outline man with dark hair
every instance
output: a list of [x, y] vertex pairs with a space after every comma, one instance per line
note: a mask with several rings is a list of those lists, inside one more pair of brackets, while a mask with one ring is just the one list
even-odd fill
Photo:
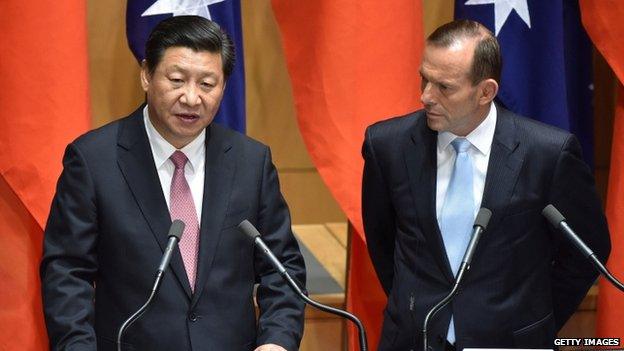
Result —
[[608, 229], [590, 170], [582, 160], [578, 140], [569, 133], [514, 114], [493, 102], [498, 90], [501, 67], [500, 49], [493, 34], [477, 22], [460, 20], [439, 27], [427, 40], [420, 70], [423, 110], [374, 124], [367, 129], [364, 143], [363, 216], [369, 254], [388, 298], [379, 350], [417, 350], [423, 347], [422, 327], [426, 313], [450, 292], [471, 235], [475, 215], [482, 206], [493, 212], [486, 231], [478, 244], [472, 265], [456, 298], [435, 316], [428, 328], [428, 341], [433, 350], [460, 350], [468, 347], [491, 348], [552, 348], [555, 335], [573, 313], [595, 279], [597, 272], [575, 248], [548, 225], [540, 212], [548, 203], [556, 206], [603, 262], [607, 260], [610, 249]]
[[[279, 183], [268, 147], [212, 122], [221, 102], [227, 78], [234, 66], [234, 45], [214, 22], [200, 17], [180, 16], [164, 20], [150, 33], [140, 78], [148, 102], [129, 116], [81, 136], [67, 147], [63, 162], [64, 166], [46, 228], [41, 273], [46, 322], [52, 350], [116, 350], [115, 340], [119, 326], [147, 300], [156, 269], [167, 243], [167, 231], [173, 219], [182, 219], [186, 226], [157, 295], [147, 312], [126, 331], [122, 345], [123, 350], [187, 350], [280, 351], [297, 349], [303, 332], [303, 305], [247, 237], [237, 230], [237, 224], [246, 218], [257, 227], [274, 253], [296, 279], [305, 283], [304, 262], [291, 230], [288, 209], [279, 189]], [[255, 283], [259, 315], [256, 319], [253, 297]]]

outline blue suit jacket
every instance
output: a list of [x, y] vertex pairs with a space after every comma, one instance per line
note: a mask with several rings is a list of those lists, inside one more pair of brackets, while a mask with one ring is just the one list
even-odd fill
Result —
[[[499, 107], [496, 126], [481, 205], [494, 213], [479, 243], [469, 272], [459, 293], [448, 307], [442, 310], [431, 323], [428, 336], [434, 350], [443, 350], [451, 314], [455, 317], [456, 347], [513, 348], [551, 348], [556, 333], [573, 313], [598, 274], [589, 262], [540, 215], [546, 204], [553, 204], [567, 217], [571, 225], [604, 262], [610, 250], [608, 229], [589, 168], [582, 162], [579, 143], [572, 134], [513, 114]], [[363, 148], [365, 163], [363, 186], [363, 217], [369, 253], [388, 298], [379, 350], [397, 350], [421, 349], [423, 320], [428, 310], [448, 294], [454, 281], [436, 219], [437, 133], [428, 128], [423, 110], [378, 123], [368, 128]]]
[[[257, 344], [276, 343], [291, 351], [297, 349], [303, 330], [303, 305], [247, 238], [235, 228], [244, 219], [249, 219], [263, 235], [264, 239], [291, 273], [301, 282], [305, 282], [305, 270], [303, 260], [291, 230], [287, 206], [280, 192], [277, 174], [267, 147], [245, 136], [213, 123], [207, 128], [206, 143], [205, 179], [196, 288], [192, 294], [180, 253], [176, 248], [158, 294], [149, 309], [124, 335], [124, 350], [253, 350]], [[171, 221], [153, 159], [143, 121], [142, 107], [130, 116], [83, 135], [67, 147], [61, 175], [45, 232], [44, 253], [41, 269], [45, 315], [52, 350], [97, 350], [116, 350], [114, 342], [120, 324], [144, 303], [152, 286], [155, 272], [167, 242], [167, 233]], [[260, 316], [256, 322], [253, 299], [254, 283], [258, 283], [257, 294]]]

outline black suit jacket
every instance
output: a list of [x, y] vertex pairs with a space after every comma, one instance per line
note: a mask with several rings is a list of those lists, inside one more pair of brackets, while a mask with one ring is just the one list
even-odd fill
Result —
[[[303, 328], [303, 305], [247, 238], [235, 228], [244, 219], [249, 219], [263, 235], [264, 239], [291, 273], [301, 282], [305, 281], [304, 263], [291, 229], [287, 206], [280, 192], [277, 174], [267, 147], [244, 136], [213, 123], [207, 128], [206, 143], [205, 179], [196, 288], [192, 294], [180, 253], [176, 248], [158, 294], [148, 311], [124, 335], [124, 350], [252, 350], [259, 344], [276, 343], [290, 350], [297, 350]], [[52, 350], [96, 350], [116, 350], [114, 342], [120, 324], [144, 303], [152, 286], [155, 272], [167, 242], [167, 233], [171, 221], [153, 159], [143, 120], [141, 107], [130, 116], [83, 135], [67, 147], [63, 163], [64, 169], [59, 181], [45, 232], [44, 253], [41, 269], [45, 315]], [[257, 294], [260, 315], [257, 323], [252, 299], [254, 283], [258, 283]]]
[[[451, 314], [455, 317], [456, 347], [517, 348], [551, 348], [556, 333], [573, 313], [598, 274], [589, 262], [572, 245], [550, 227], [541, 215], [541, 210], [548, 204], [553, 204], [567, 217], [571, 225], [605, 262], [610, 249], [608, 229], [589, 168], [582, 162], [579, 143], [573, 135], [535, 121], [517, 116], [499, 107], [495, 132], [488, 167], [482, 205], [493, 212], [488, 228], [479, 242], [471, 268], [459, 293], [450, 305], [439, 313], [430, 325], [428, 337], [435, 350], [443, 350]], [[363, 151], [365, 162], [363, 185], [363, 217], [369, 253], [388, 298], [379, 350], [399, 350], [420, 349], [422, 342], [421, 332], [425, 313], [450, 291], [454, 278], [448, 262], [436, 217], [437, 133], [428, 128], [424, 111], [414, 113], [375, 124], [367, 128]]]

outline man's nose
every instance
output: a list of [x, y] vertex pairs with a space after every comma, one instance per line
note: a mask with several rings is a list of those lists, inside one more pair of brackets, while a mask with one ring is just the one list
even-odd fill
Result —
[[422, 90], [420, 99], [424, 106], [429, 106], [433, 104], [434, 104], [432, 90], [433, 88], [431, 83], [424, 83], [422, 87]]
[[201, 99], [196, 87], [194, 85], [190, 84], [184, 88], [184, 92], [180, 99], [182, 103], [187, 105], [189, 106], [193, 106], [198, 105], [201, 101]]

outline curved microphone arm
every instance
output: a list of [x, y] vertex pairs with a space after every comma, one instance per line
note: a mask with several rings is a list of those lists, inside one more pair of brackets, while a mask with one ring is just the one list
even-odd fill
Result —
[[439, 302], [431, 309], [429, 311], [424, 319], [422, 332], [423, 336], [423, 350], [426, 351], [429, 349], [427, 336], [428, 332], [428, 326], [433, 317], [450, 302], [459, 290], [459, 286], [462, 281], [466, 271], [466, 265], [463, 261], [460, 267], [456, 281], [452, 289], [446, 297], [445, 297]]
[[151, 303], [157, 292], [157, 289], [153, 289], [147, 301], [133, 314], [123, 323], [118, 332], [117, 337], [117, 350], [122, 351], [121, 346], [121, 340], [125, 330], [129, 328], [132, 324], [142, 316], [147, 309]]
[[459, 290], [459, 287], [469, 269], [476, 250], [476, 247], [482, 234], [486, 229], [492, 214], [490, 210], [486, 208], [481, 208], [478, 212], [473, 227], [473, 231], [462, 260], [452, 289], [445, 297], [432, 308], [429, 311], [424, 319], [422, 332], [423, 336], [423, 351], [428, 351], [428, 342], [427, 338], [428, 330], [428, 326], [433, 317], [452, 300]]
[[185, 225], [181, 220], [174, 220], [171, 225], [168, 234], [168, 242], [159, 265], [151, 292], [146, 302], [122, 324], [118, 331], [116, 342], [118, 351], [121, 351], [121, 342], [124, 332], [137, 320], [144, 314], [158, 292], [166, 269], [169, 264], [173, 251], [184, 231]]
[[289, 285], [295, 292], [298, 295], [308, 304], [316, 308], [325, 312], [340, 316], [349, 320], [355, 324], [358, 330], [359, 342], [361, 351], [367, 351], [368, 349], [366, 334], [364, 327], [361, 321], [354, 315], [346, 311], [331, 307], [320, 303], [310, 298], [307, 294], [303, 292], [289, 274], [282, 274], [282, 275]]
[[621, 291], [624, 292], [624, 285], [611, 274], [604, 264], [600, 261], [591, 248], [588, 247], [585, 243], [574, 231], [568, 224], [564, 216], [551, 204], [549, 204], [543, 209], [542, 214], [551, 224], [555, 228], [561, 230], [568, 238], [583, 254], [585, 256], [590, 259], [592, 263], [599, 272], [613, 285]]
[[293, 291], [303, 300], [308, 304], [320, 310], [348, 319], [356, 325], [358, 330], [360, 351], [367, 351], [368, 347], [365, 330], [363, 325], [359, 319], [354, 315], [348, 312], [322, 304], [309, 298], [302, 290], [262, 239], [259, 232], [257, 230], [248, 220], [243, 220], [238, 226], [239, 230], [251, 238], [256, 246], [264, 253], [273, 266], [286, 281]]
[[613, 276], [605, 266], [600, 261], [595, 254], [593, 254], [588, 257], [593, 261], [594, 265], [605, 278], [617, 288], [621, 291], [624, 292], [624, 284], [623, 284]]

